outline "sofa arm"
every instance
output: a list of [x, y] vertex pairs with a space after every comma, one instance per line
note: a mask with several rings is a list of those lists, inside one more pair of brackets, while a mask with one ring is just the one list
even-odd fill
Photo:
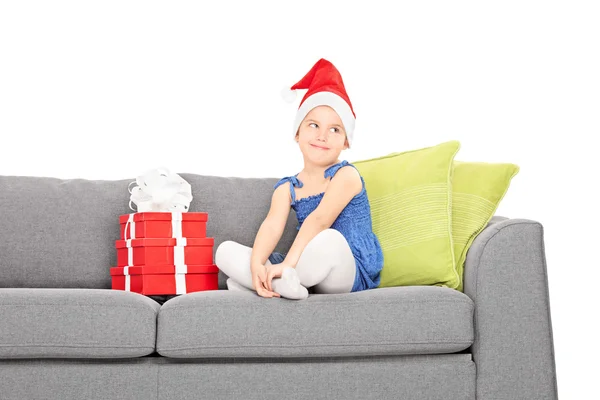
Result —
[[556, 371], [543, 232], [543, 226], [538, 222], [525, 219], [510, 219], [502, 217], [494, 217], [483, 231], [476, 237], [467, 253], [464, 271], [464, 291], [475, 303], [474, 321], [475, 337], [471, 350], [477, 371], [477, 400], [557, 399]]

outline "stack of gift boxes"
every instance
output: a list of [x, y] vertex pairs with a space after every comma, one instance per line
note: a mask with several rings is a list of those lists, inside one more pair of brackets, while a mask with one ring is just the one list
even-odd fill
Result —
[[112, 289], [135, 292], [145, 295], [173, 295], [210, 290], [218, 290], [218, 268], [213, 262], [213, 254], [214, 238], [206, 238], [207, 213], [197, 212], [140, 212], [120, 216], [120, 239], [116, 241], [117, 266], [109, 268], [112, 281]]

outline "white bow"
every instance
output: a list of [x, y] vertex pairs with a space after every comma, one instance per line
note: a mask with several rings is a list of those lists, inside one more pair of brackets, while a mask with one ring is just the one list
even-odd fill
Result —
[[[129, 183], [128, 190], [131, 195], [129, 203], [130, 209], [137, 212], [188, 212], [190, 203], [193, 198], [191, 192], [191, 185], [175, 173], [171, 173], [168, 169], [163, 167], [151, 170], [142, 175], [137, 177], [136, 181]], [[133, 209], [131, 203], [136, 203], [137, 210]], [[131, 187], [135, 182], [138, 186]]]

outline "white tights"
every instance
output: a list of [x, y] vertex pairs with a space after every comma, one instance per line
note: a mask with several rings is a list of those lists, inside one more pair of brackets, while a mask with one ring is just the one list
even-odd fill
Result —
[[[301, 285], [305, 288], [314, 287], [315, 293], [347, 293], [351, 291], [355, 280], [356, 268], [354, 257], [346, 240], [340, 232], [334, 229], [326, 229], [317, 234], [307, 245], [301, 255], [296, 266], [295, 271]], [[252, 279], [250, 267], [252, 248], [233, 241], [225, 241], [217, 248], [215, 256], [215, 264], [229, 277], [228, 286], [229, 290], [244, 288], [254, 291], [252, 284]], [[279, 293], [277, 287], [283, 287], [282, 278], [274, 278], [272, 282], [273, 290]], [[297, 299], [301, 297], [287, 296], [280, 292], [282, 297], [295, 298]], [[271, 265], [268, 259], [265, 265]]]

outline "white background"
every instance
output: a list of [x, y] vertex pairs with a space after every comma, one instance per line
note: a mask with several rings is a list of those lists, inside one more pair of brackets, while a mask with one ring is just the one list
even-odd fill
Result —
[[462, 143], [457, 160], [516, 163], [521, 167], [496, 214], [539, 221], [544, 225], [559, 391], [561, 399], [587, 399], [597, 395], [598, 328], [599, 227], [597, 187], [600, 183], [597, 140], [600, 132], [600, 14], [594, 1], [412, 2], [362, 2], [360, 7], [343, 2], [206, 2], [106, 1], [7, 1], [0, 3], [0, 174], [99, 179], [132, 178], [148, 169], [163, 165], [174, 171], [223, 176], [280, 177], [300, 171], [303, 158], [292, 139], [292, 122], [300, 97], [291, 105], [281, 100], [280, 89], [295, 84], [321, 56], [333, 62], [340, 71], [357, 115], [354, 148], [342, 153], [341, 158], [353, 161], [458, 140]]

